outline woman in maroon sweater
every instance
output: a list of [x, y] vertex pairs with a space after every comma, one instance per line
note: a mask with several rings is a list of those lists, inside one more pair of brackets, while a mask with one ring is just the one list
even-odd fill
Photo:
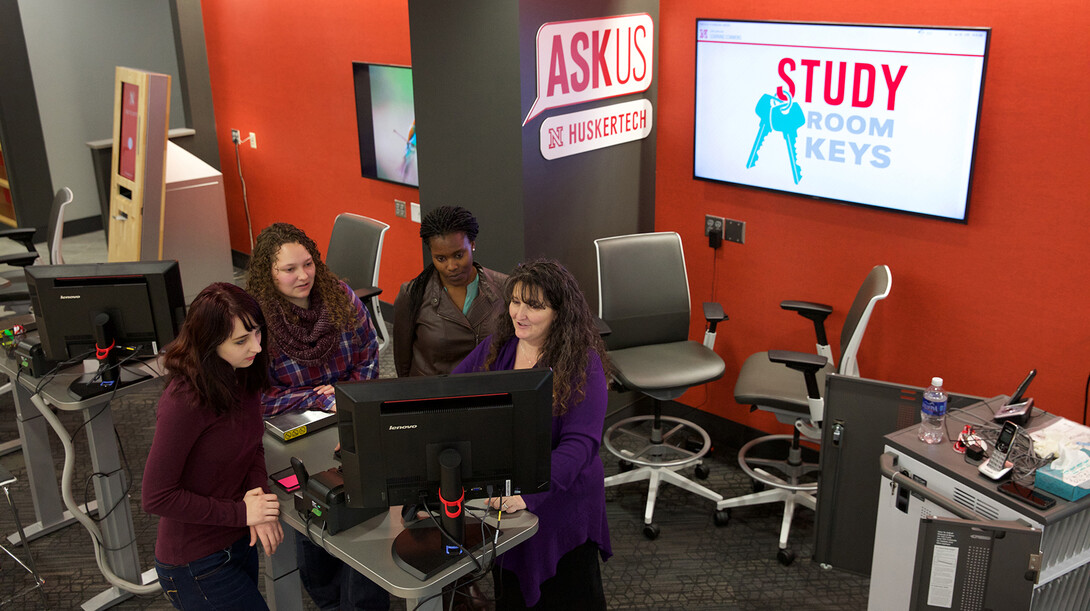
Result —
[[276, 495], [268, 492], [262, 440], [264, 430], [259, 395], [268, 385], [268, 362], [262, 330], [264, 319], [256, 301], [242, 289], [228, 283], [215, 283], [204, 289], [192, 303], [182, 329], [166, 351], [167, 384], [158, 405], [156, 429], [144, 473], [142, 494], [144, 511], [160, 516], [155, 553], [157, 574], [166, 596], [177, 609], [268, 609], [258, 589], [258, 560], [255, 544], [259, 539], [267, 554], [272, 554], [283, 538]]

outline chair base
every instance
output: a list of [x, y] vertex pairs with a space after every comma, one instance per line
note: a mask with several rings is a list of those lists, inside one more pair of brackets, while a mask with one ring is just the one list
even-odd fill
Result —
[[0, 605], [5, 605], [27, 594], [32, 590], [37, 589], [43, 603], [48, 607], [48, 601], [45, 595], [43, 586], [44, 582], [39, 573], [36, 566], [16, 508], [12, 500], [9, 488], [10, 483], [15, 480], [5, 471], [0, 476], [4, 477], [4, 482], [0, 486], [3, 490], [7, 503], [12, 513], [21, 545], [26, 555], [27, 559], [25, 563], [21, 560], [11, 551], [6, 547], [0, 544], [0, 550], [7, 554], [33, 578], [34, 584], [8, 596], [0, 601]]
[[[755, 485], [762, 484], [772, 489], [724, 500], [717, 503], [716, 524], [722, 526], [729, 522], [729, 508], [784, 502], [784, 509], [779, 538], [779, 557], [782, 564], [789, 564], [795, 557], [786, 549], [791, 525], [796, 508], [800, 505], [815, 511], [817, 483], [801, 483], [801, 478], [820, 469], [819, 464], [802, 461], [798, 429], [791, 435], [768, 435], [750, 441], [739, 450], [738, 458], [741, 469], [754, 480]], [[759, 445], [790, 440], [788, 456], [785, 460], [766, 459], [749, 456], [750, 451]], [[765, 469], [774, 469], [782, 473], [784, 477], [777, 476]]]
[[[607, 429], [602, 442], [609, 451], [622, 460], [637, 465], [635, 469], [605, 478], [606, 487], [647, 480], [648, 492], [644, 515], [644, 534], [651, 540], [658, 536], [658, 528], [653, 522], [654, 507], [661, 483], [668, 483], [718, 503], [724, 499], [721, 495], [676, 472], [689, 466], [697, 466], [696, 476], [702, 479], [707, 477], [708, 469], [702, 465], [702, 458], [711, 448], [710, 438], [705, 430], [690, 421], [656, 414], [652, 416], [639, 416], [621, 420]], [[667, 443], [672, 438], [679, 437], [686, 433], [689, 439], [699, 436], [701, 446], [692, 449]], [[618, 447], [620, 441], [627, 441], [629, 447]], [[644, 433], [651, 422], [650, 435]], [[668, 430], [663, 427], [664, 422], [672, 425]]]

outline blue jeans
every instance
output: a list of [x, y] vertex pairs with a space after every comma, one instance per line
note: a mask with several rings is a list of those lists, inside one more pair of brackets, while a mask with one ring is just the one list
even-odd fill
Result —
[[168, 599], [175, 608], [183, 611], [225, 609], [252, 610], [267, 610], [268, 606], [258, 590], [258, 559], [256, 547], [249, 546], [250, 537], [247, 535], [226, 548], [184, 565], [167, 565], [156, 560], [155, 565], [160, 585]]
[[295, 538], [300, 580], [307, 592], [319, 608], [324, 610], [385, 611], [390, 607], [390, 594], [360, 573], [312, 542], [305, 535], [297, 534]]

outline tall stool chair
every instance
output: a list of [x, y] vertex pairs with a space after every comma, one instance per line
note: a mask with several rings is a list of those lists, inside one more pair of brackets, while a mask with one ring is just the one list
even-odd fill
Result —
[[35, 584], [0, 600], [0, 606], [6, 605], [15, 599], [23, 596], [36, 588], [47, 608], [48, 604], [43, 587], [44, 581], [38, 573], [16, 508], [11, 498], [10, 487], [16, 480], [12, 473], [0, 466], [0, 485], [3, 489], [6, 500], [14, 518], [20, 541], [26, 555], [26, 564], [21, 560], [5, 546], [0, 543], [0, 549], [13, 559], [31, 575], [34, 577]]
[[595, 239], [598, 260], [599, 318], [611, 329], [605, 338], [608, 354], [614, 366], [616, 382], [627, 389], [638, 391], [654, 400], [654, 414], [626, 418], [606, 429], [602, 444], [621, 461], [621, 473], [605, 478], [606, 487], [648, 480], [643, 533], [650, 540], [657, 538], [661, 530], [652, 520], [660, 484], [667, 483], [714, 502], [722, 501], [722, 496], [677, 472], [691, 466], [697, 479], [707, 479], [709, 471], [702, 459], [712, 447], [708, 433], [694, 422], [661, 414], [662, 402], [675, 400], [691, 387], [721, 378], [726, 365], [713, 349], [717, 324], [727, 319], [719, 303], [704, 303], [706, 330], [703, 343], [689, 340], [690, 316], [690, 297], [681, 239], [676, 232], [662, 232]]

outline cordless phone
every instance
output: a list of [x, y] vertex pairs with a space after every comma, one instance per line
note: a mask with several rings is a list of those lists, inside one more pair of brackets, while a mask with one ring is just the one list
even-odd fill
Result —
[[1007, 459], [1019, 427], [1012, 422], [1008, 421], [1004, 423], [989, 459], [978, 467], [980, 473], [994, 480], [1000, 479], [1010, 471], [1012, 466], [1008, 466]]

